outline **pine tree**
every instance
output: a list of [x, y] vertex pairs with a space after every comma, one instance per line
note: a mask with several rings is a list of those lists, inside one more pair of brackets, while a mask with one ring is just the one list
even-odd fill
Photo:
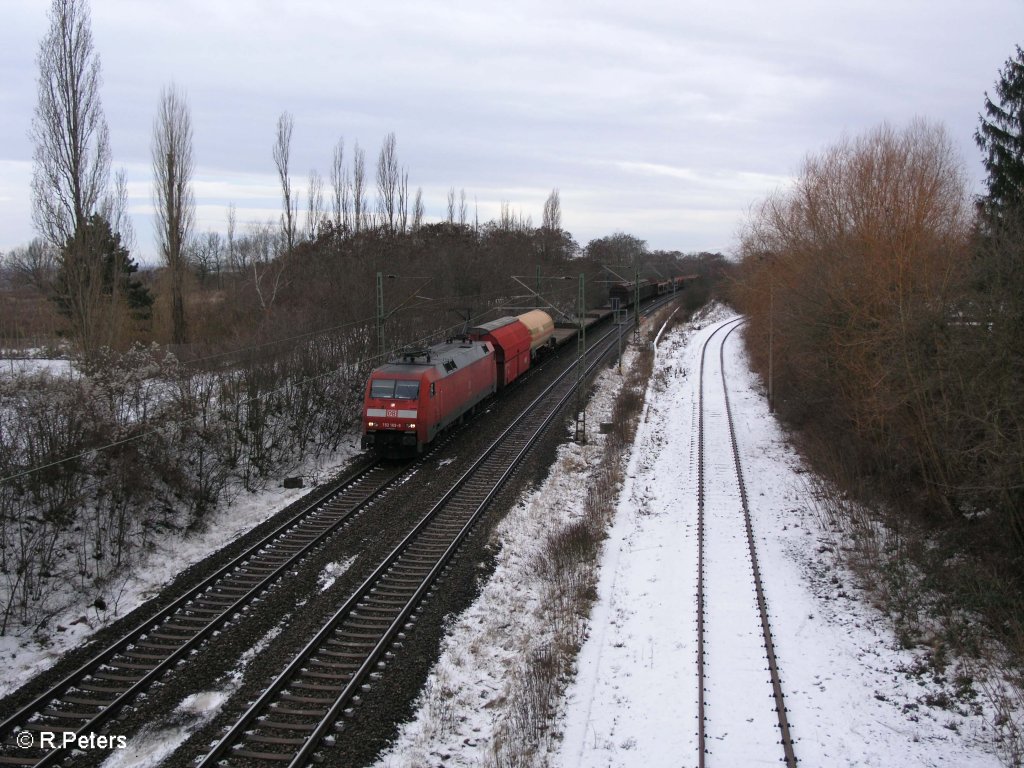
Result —
[[55, 299], [60, 312], [70, 318], [89, 317], [88, 309], [108, 305], [118, 297], [136, 320], [148, 319], [154, 299], [142, 282], [131, 277], [139, 268], [123, 244], [119, 233], [113, 231], [108, 221], [100, 214], [93, 214], [67, 241], [62, 251], [62, 259], [55, 283]]
[[992, 224], [1008, 214], [1019, 218], [1024, 210], [1024, 50], [1016, 45], [1016, 56], [1008, 59], [995, 86], [996, 102], [985, 92], [985, 113], [980, 116], [980, 124], [974, 139], [984, 154], [984, 163], [988, 176], [987, 183], [988, 193], [981, 201], [982, 210]]

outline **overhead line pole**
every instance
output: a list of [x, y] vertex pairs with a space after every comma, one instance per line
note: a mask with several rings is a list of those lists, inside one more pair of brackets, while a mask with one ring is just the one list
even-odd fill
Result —
[[634, 338], [636, 343], [640, 343], [640, 323], [639, 312], [640, 300], [639, 271], [639, 260], [635, 264], [634, 287], [635, 285], [634, 312]]
[[376, 274], [376, 298], [377, 318], [376, 322], [377, 328], [378, 354], [382, 362], [384, 362], [385, 351], [384, 330], [385, 317], [384, 312], [383, 282], [383, 273], [378, 271]]
[[[420, 290], [432, 281], [432, 277], [412, 276], [402, 276], [394, 274], [385, 274], [379, 271], [376, 274], [376, 325], [378, 345], [378, 355], [383, 363], [386, 352], [384, 333], [385, 321], [394, 314], [412, 299], [417, 298], [430, 300], [418, 295]], [[409, 279], [424, 280], [424, 282], [394, 308], [390, 312], [385, 313], [384, 305], [383, 282], [385, 277], [389, 279], [397, 279], [402, 278]]]
[[579, 273], [579, 290], [577, 316], [578, 320], [577, 369], [577, 385], [575, 441], [582, 444], [587, 443], [586, 430], [586, 417], [584, 391], [586, 343], [586, 335], [585, 316], [586, 312], [585, 293], [585, 273]]

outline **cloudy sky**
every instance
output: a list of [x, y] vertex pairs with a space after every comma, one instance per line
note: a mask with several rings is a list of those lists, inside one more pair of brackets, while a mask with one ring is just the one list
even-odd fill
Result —
[[[139, 255], [149, 261], [154, 253], [149, 147], [161, 88], [173, 82], [186, 91], [192, 111], [199, 227], [224, 231], [228, 204], [236, 204], [239, 225], [278, 218], [280, 202], [272, 154], [277, 117], [287, 109], [294, 117], [291, 164], [294, 184], [302, 191], [312, 168], [327, 178], [334, 144], [344, 137], [348, 162], [356, 143], [365, 150], [370, 175], [383, 137], [393, 131], [411, 189], [422, 188], [428, 220], [445, 217], [448, 188], [463, 190], [483, 221], [496, 217], [503, 201], [539, 225], [544, 199], [559, 188], [564, 226], [580, 242], [621, 231], [643, 238], [651, 248], [730, 251], [749, 205], [793, 177], [805, 156], [886, 121], [899, 127], [920, 116], [944, 124], [957, 144], [977, 193], [984, 176], [973, 136], [985, 95], [1024, 36], [1024, 4], [1019, 0], [720, 0], [716, 2], [635, 0], [507, 0], [503, 2], [295, 0], [91, 0], [92, 29], [103, 72], [102, 96], [116, 168], [126, 170]], [[47, 27], [48, 0], [5, 0], [0, 36], [0, 252], [32, 239], [29, 187], [33, 153], [28, 133], [36, 100], [36, 54]]]

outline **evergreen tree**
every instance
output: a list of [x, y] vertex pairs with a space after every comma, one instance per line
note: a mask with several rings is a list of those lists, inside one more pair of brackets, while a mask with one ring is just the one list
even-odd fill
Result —
[[981, 202], [982, 210], [992, 224], [1013, 210], [1018, 217], [1024, 208], [1024, 53], [1020, 46], [1016, 46], [1016, 56], [1008, 59], [995, 86], [996, 102], [985, 92], [985, 113], [980, 116], [980, 124], [974, 139], [984, 154], [984, 163], [988, 176], [987, 182], [988, 192]]
[[100, 214], [93, 214], [66, 242], [63, 249], [61, 266], [55, 284], [55, 299], [60, 312], [70, 318], [89, 317], [88, 308], [116, 305], [121, 298], [133, 317], [138, 320], [147, 319], [154, 300], [148, 289], [138, 280], [131, 277], [139, 269], [122, 242], [120, 234], [114, 231], [108, 221]]

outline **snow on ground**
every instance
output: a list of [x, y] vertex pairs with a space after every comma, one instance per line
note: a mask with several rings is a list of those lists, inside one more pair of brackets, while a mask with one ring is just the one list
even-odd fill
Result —
[[54, 376], [65, 376], [71, 374], [75, 369], [72, 361], [65, 358], [32, 357], [0, 357], [0, 377], [6, 376], [31, 375], [45, 371]]
[[[859, 599], [850, 575], [838, 569], [826, 549], [831, 543], [818, 523], [804, 470], [766, 406], [761, 386], [750, 372], [739, 331], [726, 344], [725, 363], [758, 550], [797, 758], [807, 766], [998, 766], [992, 716], [979, 699], [976, 707], [932, 707], [926, 702], [944, 699], [933, 681], [911, 672], [920, 666], [922, 651], [902, 649], [884, 616]], [[699, 323], [673, 331], [660, 340], [656, 369], [613, 523], [602, 554], [598, 603], [562, 707], [560, 752], [537, 757], [537, 765], [647, 767], [696, 764], [696, 638], [691, 630], [695, 623], [695, 518], [696, 382], [701, 342], [731, 314], [720, 308]], [[536, 623], [538, 586], [534, 558], [546, 533], [576, 515], [599, 445], [581, 446], [564, 445], [546, 483], [522, 501], [498, 529], [503, 545], [494, 575], [472, 607], [454, 621], [421, 698], [419, 711], [377, 767], [477, 766], [488, 763], [492, 736], [509, 703], [505, 695], [529, 640], [548, 631]], [[708, 765], [779, 765], [781, 748], [750, 754], [739, 741], [745, 722], [729, 728], [729, 712], [710, 712]], [[728, 685], [730, 659], [711, 655], [708, 681], [723, 702], [753, 699], [775, 716], [766, 670], [763, 689], [748, 690], [749, 681]], [[587, 417], [591, 425], [602, 419], [621, 379], [606, 371]], [[666, 619], [666, 607], [678, 609]]]
[[75, 363], [68, 357], [53, 357], [45, 349], [27, 349], [16, 353], [10, 350], [0, 349], [0, 378], [7, 376], [21, 376], [37, 374], [44, 370], [52, 376], [70, 376], [75, 370]]
[[[836, 573], [827, 555], [819, 552], [822, 534], [813, 508], [807, 477], [766, 406], [759, 383], [749, 371], [739, 332], [726, 341], [725, 364], [756, 540], [797, 757], [804, 765], [998, 765], [986, 718], [923, 705], [930, 686], [904, 673], [919, 661], [916, 652], [903, 650], [882, 616], [852, 597], [837, 598], [848, 576]], [[700, 346], [716, 324], [685, 336], [670, 335], [659, 355], [658, 368], [668, 376], [666, 389], [648, 391], [649, 414], [638, 436], [617, 517], [604, 554], [598, 606], [593, 615], [593, 633], [580, 654], [578, 676], [569, 690], [561, 764], [568, 766], [674, 766], [696, 754], [695, 638], [677, 636], [661, 622], [661, 611], [669, 605], [690, 616], [694, 611], [695, 483], [693, 431]], [[736, 750], [729, 738], [746, 726], [746, 718], [731, 729], [720, 725], [734, 713], [709, 710], [709, 765]], [[726, 677], [722, 668], [742, 665], [745, 659], [717, 656], [709, 649], [709, 696]], [[718, 693], [724, 700], [760, 697], [769, 714], [773, 706], [767, 685], [761, 690], [746, 688]], [[763, 762], [777, 765], [780, 755], [766, 750]], [[731, 458], [707, 457], [713, 475], [716, 460], [731, 466]], [[713, 343], [714, 363], [707, 372], [717, 374], [717, 347]], [[735, 579], [745, 582], [746, 568], [739, 568]], [[718, 384], [717, 376], [705, 380], [706, 389]], [[708, 605], [709, 620], [716, 616], [716, 606]], [[708, 541], [712, 554], [723, 543]], [[735, 625], [735, 635], [745, 634], [748, 628]], [[757, 764], [749, 754], [743, 764]]]
[[337, 578], [344, 574], [356, 560], [358, 556], [353, 556], [342, 561], [330, 563], [325, 567], [318, 579], [318, 585], [321, 592], [325, 591], [333, 585]]
[[[0, 656], [9, 672], [0, 681], [0, 697], [9, 694], [30, 677], [52, 666], [63, 653], [88, 641], [94, 632], [128, 613], [157, 594], [183, 570], [230, 543], [298, 499], [310, 490], [275, 487], [256, 493], [243, 493], [211, 515], [204, 531], [185, 534], [175, 532], [155, 539], [155, 548], [126, 580], [108, 590], [107, 610], [101, 611], [89, 605], [95, 598], [94, 594], [78, 604], [70, 597], [65, 601], [71, 606], [48, 622], [58, 630], [45, 638], [35, 634], [30, 637], [0, 636]], [[358, 437], [354, 437], [352, 443], [341, 448], [336, 454], [303, 467], [295, 473], [311, 479], [314, 484], [322, 482], [335, 473], [358, 452]]]

